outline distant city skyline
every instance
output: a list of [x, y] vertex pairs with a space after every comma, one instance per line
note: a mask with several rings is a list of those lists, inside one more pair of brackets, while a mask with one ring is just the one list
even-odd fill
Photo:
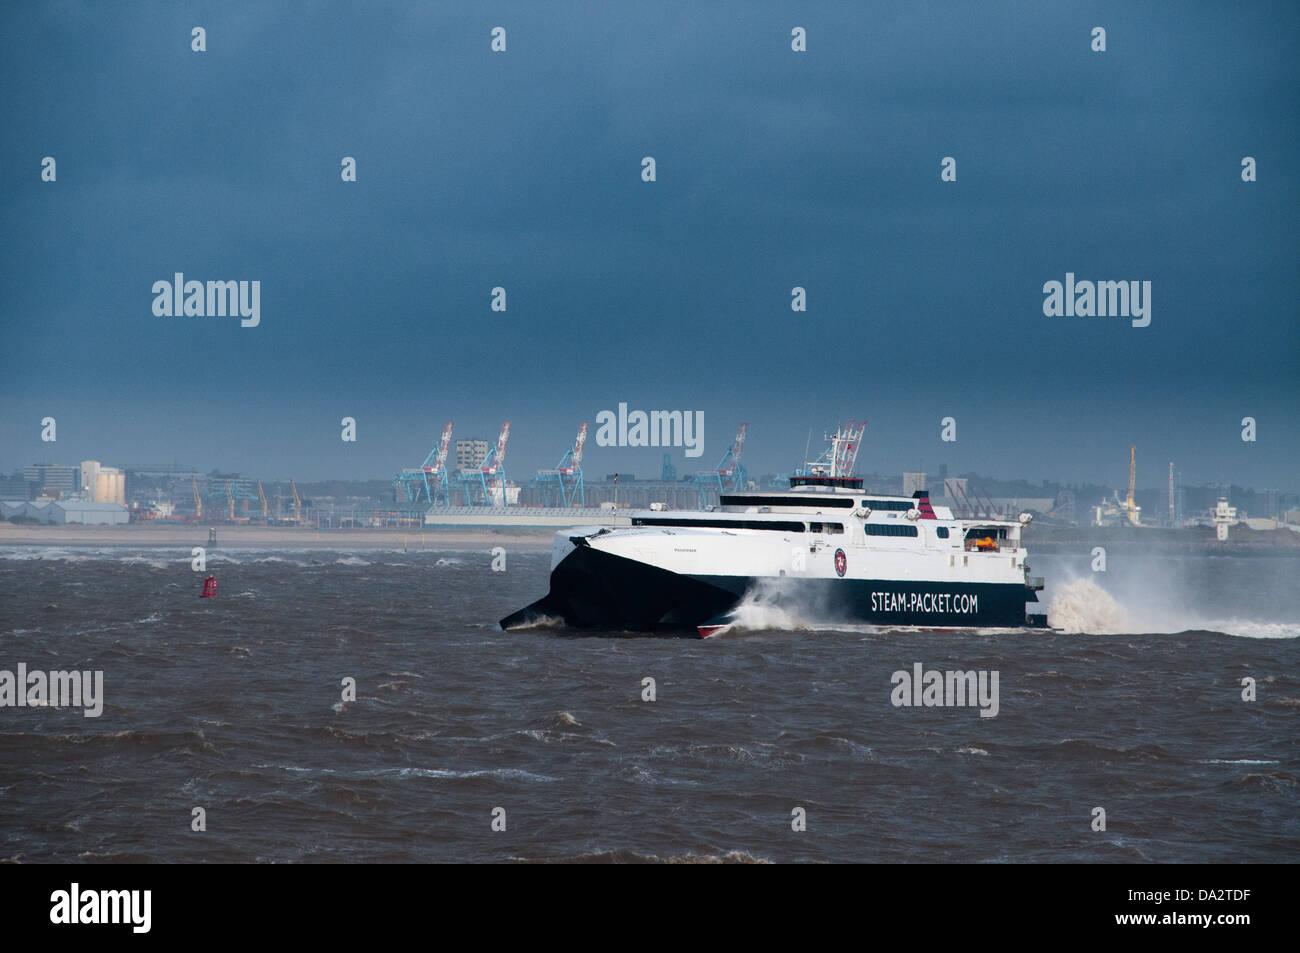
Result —
[[[5, 11], [0, 68], [6, 87], [0, 193], [9, 253], [0, 268], [0, 472], [32, 464], [174, 460], [279, 479], [384, 478], [421, 463], [449, 418], [459, 435], [493, 442], [503, 420], [513, 422], [506, 471], [518, 483], [559, 460], [580, 424], [620, 405], [704, 413], [701, 456], [670, 449], [679, 474], [713, 467], [743, 420], [751, 424], [743, 461], [751, 474], [792, 471], [840, 419], [867, 419], [859, 471], [977, 472], [999, 478], [1127, 486], [1128, 446], [1137, 445], [1139, 487], [1162, 486], [1172, 460], [1189, 483], [1300, 490], [1300, 230], [1299, 7], [1288, 5], [1057, 8], [1019, 4], [808, 10], [774, 2], [556, 7], [509, 3], [347, 7], [313, 18], [291, 8], [23, 7]], [[587, 442], [586, 472], [656, 474], [664, 451]], [[493, 53], [490, 30], [506, 27], [508, 49]], [[356, 443], [340, 440], [343, 417], [356, 419]], [[40, 440], [44, 418], [57, 420], [57, 442]], [[943, 418], [955, 418], [957, 442], [941, 441]], [[791, 48], [793, 27], [805, 28], [806, 52]], [[205, 28], [205, 50], [192, 49], [193, 27]], [[185, 281], [202, 282], [191, 307]]]
[[[327, 455], [330, 461], [296, 469], [282, 467], [275, 458], [262, 459], [252, 456], [247, 448], [232, 448], [231, 455], [219, 457], [199, 444], [188, 445], [191, 452], [168, 454], [143, 452], [133, 455], [95, 454], [61, 454], [54, 448], [73, 445], [60, 440], [54, 444], [35, 442], [36, 458], [9, 463], [7, 452], [0, 460], [0, 476], [40, 463], [75, 466], [90, 458], [115, 467], [127, 464], [183, 464], [200, 473], [239, 473], [247, 477], [284, 481], [291, 477], [300, 482], [391, 480], [401, 468], [419, 466], [436, 443], [436, 433], [410, 457], [397, 458], [393, 466], [360, 470], [349, 464], [348, 452], [356, 452], [354, 459], [369, 461], [375, 457], [360, 437], [356, 445], [342, 445], [342, 452]], [[959, 444], [948, 454], [936, 452], [929, 460], [899, 461], [879, 441], [873, 442], [869, 423], [856, 469], [857, 474], [899, 475], [909, 472], [924, 472], [932, 489], [938, 485], [940, 466], [946, 466], [950, 478], [970, 471], [1000, 481], [1052, 482], [1067, 485], [1089, 484], [1123, 489], [1128, 479], [1128, 444], [1121, 446], [1108, 472], [1095, 475], [1033, 470], [1020, 459], [1003, 456], [1008, 466], [1003, 470], [955, 461], [985, 460], [996, 466], [997, 454], [962, 453]], [[724, 442], [709, 438], [707, 454], [695, 460], [685, 458], [682, 448], [642, 448], [598, 447], [588, 440], [582, 465], [588, 480], [602, 480], [608, 473], [634, 473], [638, 479], [658, 479], [664, 453], [668, 453], [680, 477], [712, 469], [734, 436], [734, 429]], [[806, 427], [802, 441], [781, 441], [793, 455], [783, 459], [762, 446], [762, 431], [751, 422], [742, 461], [751, 478], [766, 474], [791, 473], [805, 461], [804, 444], [810, 447], [806, 460], [814, 458], [825, 448], [824, 431], [834, 430], [834, 424], [810, 434]], [[574, 439], [574, 433], [556, 443], [550, 456], [539, 456], [544, 443], [537, 435], [525, 442], [519, 424], [513, 422], [505, 469], [512, 482], [526, 484], [537, 470], [553, 467]], [[1234, 475], [1209, 474], [1174, 460], [1180, 484], [1191, 486], [1236, 485], [1262, 491], [1269, 488], [1284, 493], [1300, 493], [1300, 482], [1254, 483]], [[1169, 460], [1146, 460], [1141, 445], [1137, 451], [1137, 488], [1158, 489], [1167, 486]], [[481, 430], [464, 435], [495, 445], [496, 435], [486, 438]], [[91, 437], [76, 445], [103, 445]], [[449, 455], [452, 470], [456, 470], [454, 446]], [[359, 431], [364, 434], [364, 420], [358, 420]]]

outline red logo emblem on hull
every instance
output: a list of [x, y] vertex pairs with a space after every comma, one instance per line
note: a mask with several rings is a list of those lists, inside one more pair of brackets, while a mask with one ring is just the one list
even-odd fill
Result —
[[835, 568], [838, 576], [843, 577], [846, 571], [847, 565], [846, 555], [842, 549], [837, 549], [835, 553]]

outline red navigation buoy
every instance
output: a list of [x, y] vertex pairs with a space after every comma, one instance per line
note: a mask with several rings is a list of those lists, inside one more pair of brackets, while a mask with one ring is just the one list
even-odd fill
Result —
[[215, 598], [217, 595], [217, 581], [215, 576], [210, 576], [205, 579], [203, 589], [200, 598]]

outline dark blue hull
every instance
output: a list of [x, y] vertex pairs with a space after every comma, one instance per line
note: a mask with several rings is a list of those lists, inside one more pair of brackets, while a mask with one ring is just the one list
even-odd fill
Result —
[[546, 618], [560, 619], [572, 627], [644, 631], [666, 629], [689, 629], [719, 622], [751, 591], [758, 591], [763, 604], [797, 609], [821, 622], [926, 627], [1004, 627], [1045, 626], [1044, 616], [1026, 614], [1026, 603], [1037, 601], [1036, 593], [1020, 582], [1002, 584], [783, 577], [778, 579], [738, 576], [682, 575], [580, 545], [553, 569], [547, 596], [501, 620], [502, 629], [518, 628]]

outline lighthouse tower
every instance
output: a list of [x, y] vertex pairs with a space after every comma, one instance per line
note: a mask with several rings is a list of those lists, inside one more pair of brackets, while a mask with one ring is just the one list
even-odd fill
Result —
[[1216, 539], [1225, 542], [1228, 538], [1229, 527], [1237, 523], [1237, 509], [1229, 505], [1226, 497], [1220, 497], [1217, 501], [1212, 520], [1216, 530]]

